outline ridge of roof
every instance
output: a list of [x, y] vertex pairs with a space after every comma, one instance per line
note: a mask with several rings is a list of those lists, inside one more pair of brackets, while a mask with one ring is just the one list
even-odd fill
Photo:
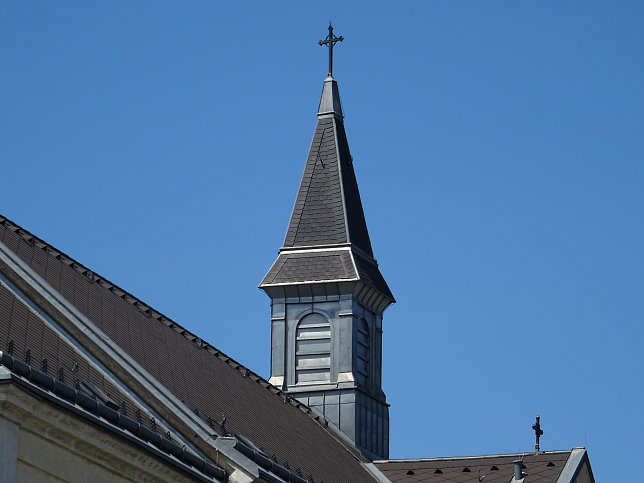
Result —
[[[100, 285], [138, 309], [149, 318], [157, 320], [200, 348], [205, 350], [236, 370], [243, 378], [250, 378], [261, 385], [271, 393], [281, 399], [284, 404], [289, 404], [307, 415], [314, 422], [345, 448], [357, 461], [362, 462], [364, 459], [356, 448], [349, 447], [336, 433], [326, 418], [318, 414], [311, 408], [273, 385], [267, 380], [179, 324], [169, 317], [154, 309], [133, 295], [92, 270], [19, 225], [12, 220], [0, 214], [0, 225], [16, 233], [24, 240], [32, 246], [40, 249], [69, 266], [92, 282]], [[210, 417], [207, 422], [211, 429], [216, 430]], [[224, 435], [227, 434], [224, 428]]]

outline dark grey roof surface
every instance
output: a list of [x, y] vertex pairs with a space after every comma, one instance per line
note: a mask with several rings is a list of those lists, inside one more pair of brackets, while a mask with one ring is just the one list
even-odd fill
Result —
[[515, 454], [474, 457], [454, 458], [439, 458], [412, 460], [391, 460], [374, 462], [377, 468], [391, 481], [395, 483], [465, 483], [482, 481], [486, 483], [509, 483], [512, 479], [514, 472], [513, 461], [523, 459], [524, 472], [528, 474], [525, 482], [534, 483], [555, 483], [572, 451], [567, 450], [539, 453], [541, 454]]
[[[282, 250], [260, 286], [340, 280], [360, 280], [377, 289], [394, 302], [394, 298], [379, 270], [378, 265], [374, 259], [372, 249], [341, 113], [337, 83], [332, 77], [328, 77], [325, 81], [316, 127]], [[346, 255], [340, 256], [341, 249], [334, 253], [309, 253], [296, 255], [298, 249], [306, 250], [312, 247], [331, 247], [340, 245], [350, 246], [358, 274]], [[331, 112], [329, 106], [337, 106]]]
[[285, 247], [302, 246], [329, 245], [348, 243], [340, 178], [340, 167], [336, 148], [334, 123], [331, 118], [318, 120], [314, 136], [284, 243]]
[[[361, 280], [366, 284], [375, 288], [393, 301], [393, 296], [387, 284], [374, 261], [347, 249], [338, 249], [310, 252], [282, 251], [259, 287], [293, 283], [311, 283], [328, 281]], [[354, 267], [354, 260], [357, 273]]]
[[279, 255], [277, 260], [264, 279], [263, 284], [298, 283], [337, 280], [349, 280], [357, 278], [351, 258], [351, 253], [347, 250], [319, 252], [310, 253], [284, 252]]
[[[121, 407], [120, 411], [133, 417], [136, 412], [136, 407], [128, 395], [117, 388], [89, 363], [83, 354], [70, 345], [66, 339], [44, 324], [41, 318], [36, 315], [18, 298], [4, 286], [0, 284], [0, 349], [38, 369], [55, 377], [62, 382], [74, 386], [76, 381], [88, 381], [101, 390]], [[141, 423], [150, 427], [150, 416], [142, 414]]]
[[[222, 413], [226, 415], [226, 434], [240, 434], [249, 439], [270, 458], [315, 481], [357, 482], [374, 480], [360, 464], [365, 460], [354, 448], [341, 441], [308, 407], [286, 398], [278, 389], [168, 318], [7, 219], [0, 217], [0, 240], [39, 275], [172, 393], [205, 420], [220, 421]], [[16, 351], [31, 348], [32, 358], [47, 357], [51, 368], [68, 364], [73, 355], [55, 356], [56, 351], [63, 350], [55, 334], [44, 337], [40, 329], [31, 328], [29, 314], [18, 311], [5, 322], [3, 343], [7, 344], [7, 337], [13, 338]], [[6, 314], [9, 307], [17, 307], [6, 295], [0, 302]], [[117, 391], [108, 387], [106, 391]]]
[[284, 243], [284, 247], [305, 247], [351, 243], [370, 255], [373, 255], [344, 128], [343, 122], [334, 117], [318, 119], [314, 136]]
[[337, 139], [342, 176], [347, 222], [350, 242], [355, 246], [369, 255], [373, 257], [373, 253], [365, 218], [353, 164], [352, 157], [350, 153], [343, 121], [335, 120]]

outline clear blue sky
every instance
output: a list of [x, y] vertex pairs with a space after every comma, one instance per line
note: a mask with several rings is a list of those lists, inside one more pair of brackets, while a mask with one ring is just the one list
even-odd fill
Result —
[[644, 398], [644, 2], [292, 2], [22, 2], [0, 3], [0, 112], [0, 212], [131, 292], [265, 377], [269, 375], [269, 298], [256, 288], [282, 243], [315, 124], [315, 115], [327, 64], [326, 49], [317, 46], [331, 18], [344, 42], [336, 48], [335, 70], [346, 116], [345, 123], [376, 257], [398, 301], [384, 314], [384, 387], [391, 405], [391, 457], [427, 457], [530, 451], [535, 441], [531, 426], [537, 413], [542, 416], [544, 450], [587, 445], [597, 481], [622, 481], [633, 477], [630, 462], [641, 460]]

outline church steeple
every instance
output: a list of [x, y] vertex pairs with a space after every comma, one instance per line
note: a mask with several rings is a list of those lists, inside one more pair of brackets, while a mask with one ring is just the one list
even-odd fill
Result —
[[374, 257], [344, 127], [342, 110], [337, 82], [332, 75], [332, 47], [343, 37], [334, 37], [331, 25], [328, 37], [319, 44], [329, 46], [329, 75], [324, 81], [315, 131], [284, 242], [275, 261], [260, 286], [272, 299], [272, 318], [271, 382], [318, 411], [353, 441], [364, 454], [373, 458], [386, 458], [388, 454], [388, 406], [381, 388], [382, 313], [394, 300]]

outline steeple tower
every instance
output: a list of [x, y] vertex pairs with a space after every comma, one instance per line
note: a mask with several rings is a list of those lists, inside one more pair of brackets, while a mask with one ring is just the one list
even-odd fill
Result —
[[394, 300], [374, 258], [344, 127], [338, 85], [332, 74], [332, 47], [344, 37], [335, 37], [329, 25], [329, 36], [319, 44], [329, 46], [329, 75], [324, 81], [315, 131], [284, 242], [275, 261], [259, 286], [272, 300], [271, 382], [320, 413], [343, 433], [367, 456], [374, 459], [388, 457], [388, 405], [381, 387], [382, 337], [382, 313]]

